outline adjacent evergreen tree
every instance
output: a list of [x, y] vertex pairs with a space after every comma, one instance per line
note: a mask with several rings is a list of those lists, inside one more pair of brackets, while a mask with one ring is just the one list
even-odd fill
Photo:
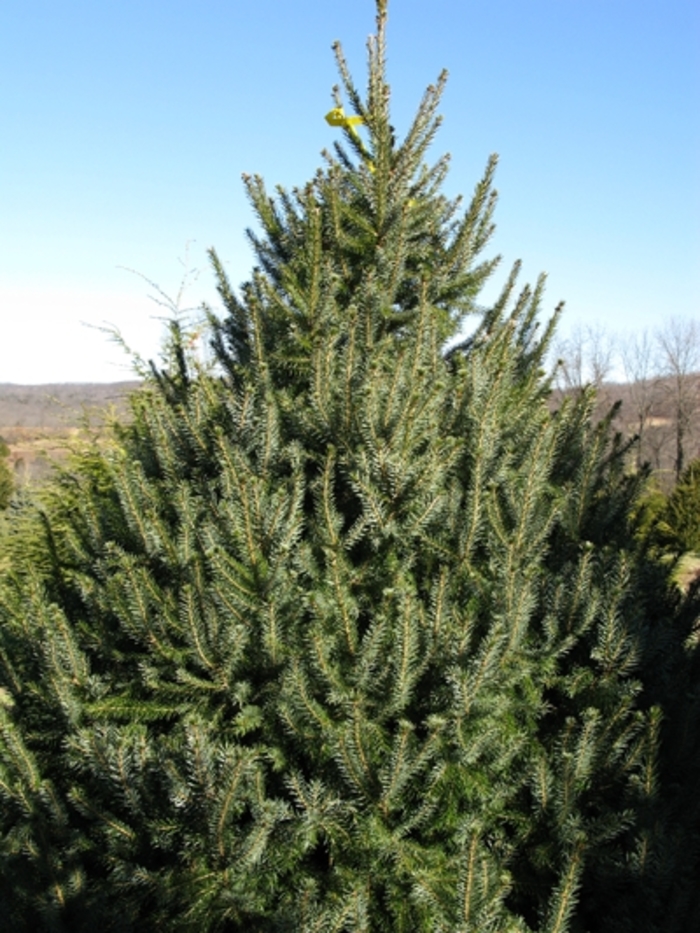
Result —
[[13, 476], [8, 461], [10, 450], [4, 440], [0, 437], [0, 510], [4, 510], [8, 507], [14, 488]]
[[700, 551], [700, 460], [694, 460], [687, 466], [676, 485], [667, 498], [664, 508], [660, 511], [655, 524], [653, 534], [660, 545], [675, 555], [681, 555], [691, 551], [696, 552]]
[[547, 931], [650, 930], [674, 906], [676, 930], [689, 930], [689, 885], [677, 872], [679, 844], [691, 855], [694, 816], [671, 840], [679, 806], [659, 807], [659, 780], [688, 790], [698, 769], [692, 714], [681, 724], [687, 755], [659, 758], [669, 683], [682, 669], [688, 696], [695, 687], [683, 644], [694, 623], [639, 551], [629, 517], [643, 478], [624, 475], [625, 450], [607, 422], [592, 426], [590, 392], [550, 413], [543, 364], [554, 321], [540, 335], [537, 317], [544, 283], [516, 292], [516, 268], [470, 338], [454, 343], [496, 261], [480, 259], [492, 231], [494, 158], [465, 212], [441, 193], [448, 160], [426, 168], [444, 76], [429, 89], [403, 142], [394, 139], [385, 74], [385, 6], [378, 2], [378, 31], [369, 44], [369, 91], [363, 100], [336, 48], [345, 95], [362, 131], [345, 119], [339, 94], [333, 116], [346, 138], [307, 187], [270, 197], [259, 177], [245, 179], [262, 232], [251, 236], [260, 264], [237, 296], [212, 251], [225, 318], [210, 317], [217, 371], [205, 372], [188, 357], [183, 329], [173, 322], [169, 360], [132, 399], [133, 417], [110, 452], [83, 454], [46, 491], [42, 509], [15, 524], [12, 568], [0, 585], [0, 862], [0, 912], [13, 930], [325, 931]]

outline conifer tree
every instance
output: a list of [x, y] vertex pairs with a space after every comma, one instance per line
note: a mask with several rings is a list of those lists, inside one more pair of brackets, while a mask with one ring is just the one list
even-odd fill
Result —
[[[677, 825], [677, 811], [657, 806], [660, 779], [693, 783], [676, 758], [659, 759], [666, 683], [681, 668], [694, 686], [683, 648], [693, 612], [679, 612], [640, 554], [629, 517], [643, 478], [624, 474], [625, 448], [606, 422], [591, 425], [591, 392], [550, 413], [543, 363], [557, 315], [540, 333], [537, 317], [545, 281], [517, 290], [517, 266], [491, 309], [477, 312], [476, 298], [497, 261], [482, 257], [492, 231], [494, 157], [465, 210], [441, 193], [448, 160], [425, 166], [445, 76], [427, 90], [413, 123], [399, 143], [391, 126], [385, 68], [386, 5], [378, 2], [377, 33], [370, 41], [368, 97], [360, 96], [336, 45], [342, 85], [330, 116], [345, 136], [309, 185], [271, 197], [258, 176], [244, 179], [262, 232], [251, 236], [259, 265], [237, 295], [212, 251], [225, 317], [210, 316], [217, 370], [200, 369], [188, 355], [182, 325], [172, 324], [169, 360], [132, 399], [133, 416], [111, 451], [85, 453], [55, 480], [38, 511], [17, 520], [12, 567], [0, 584], [0, 912], [13, 930], [60, 930], [333, 931], [527, 931], [640, 930], [675, 903], [680, 931], [692, 908], [673, 845], [663, 850], [660, 830]], [[459, 341], [465, 318], [480, 313], [474, 334]]]
[[0, 511], [4, 510], [8, 507], [14, 488], [13, 476], [9, 466], [8, 461], [10, 450], [4, 440], [0, 436]]
[[687, 552], [700, 550], [700, 460], [693, 460], [686, 468], [675, 486], [668, 496], [664, 507], [658, 516], [654, 532], [656, 540], [670, 552], [676, 555], [682, 555]]

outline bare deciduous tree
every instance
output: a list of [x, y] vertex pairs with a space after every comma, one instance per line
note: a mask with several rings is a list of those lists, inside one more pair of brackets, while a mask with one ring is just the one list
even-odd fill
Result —
[[[658, 387], [657, 376], [657, 355], [654, 340], [646, 328], [639, 333], [630, 334], [620, 340], [620, 356], [628, 388], [628, 396], [634, 413], [638, 442], [636, 459], [638, 470], [645, 459], [645, 442]], [[660, 468], [660, 450], [656, 450], [656, 469]]]
[[587, 385], [592, 385], [599, 391], [613, 370], [613, 343], [607, 332], [599, 325], [577, 326], [571, 332], [569, 338], [560, 340], [556, 346], [556, 352], [559, 358], [559, 387], [564, 390], [580, 390]]
[[558, 358], [557, 377], [557, 387], [564, 392], [580, 392], [587, 386], [591, 385], [596, 389], [597, 400], [593, 414], [596, 419], [606, 414], [614, 400], [609, 390], [608, 381], [614, 369], [614, 341], [601, 325], [579, 325], [570, 332], [568, 339], [561, 340], [554, 346]]
[[656, 332], [662, 371], [667, 378], [673, 404], [673, 418], [675, 438], [675, 451], [674, 470], [677, 482], [685, 466], [687, 445], [694, 415], [698, 408], [697, 372], [700, 367], [700, 326], [696, 320], [673, 317], [668, 319], [665, 325]]

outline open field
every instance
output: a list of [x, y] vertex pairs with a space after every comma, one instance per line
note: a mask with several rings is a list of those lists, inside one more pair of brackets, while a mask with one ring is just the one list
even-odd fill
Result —
[[[75, 383], [29, 386], [0, 383], [0, 436], [11, 449], [10, 462], [20, 483], [39, 483], [50, 473], [50, 461], [65, 459], [71, 441], [76, 441], [82, 424], [89, 423], [92, 431], [85, 436], [98, 436], [105, 421], [105, 412], [111, 410], [119, 416], [127, 414], [126, 396], [141, 385], [137, 380], [115, 383]], [[653, 396], [644, 421], [644, 439], [642, 447], [642, 459], [650, 462], [661, 487], [668, 492], [674, 483], [675, 433], [674, 385], [670, 378], [654, 380]], [[636, 384], [604, 383], [599, 388], [595, 417], [603, 417], [615, 401], [622, 401], [622, 406], [613, 423], [615, 429], [628, 438], [639, 430], [635, 397]], [[700, 380], [700, 373], [689, 377], [689, 391], [694, 403], [689, 409], [684, 441], [686, 463], [700, 455]], [[565, 393], [555, 388], [550, 403], [556, 408]], [[631, 461], [637, 458], [634, 452], [630, 456]]]
[[140, 386], [137, 381], [109, 384], [69, 384], [34, 386], [0, 384], [0, 436], [10, 448], [9, 461], [18, 485], [41, 483], [50, 474], [52, 462], [60, 463], [65, 460], [72, 444], [85, 439], [97, 440], [111, 411], [123, 417], [127, 411], [126, 396]]

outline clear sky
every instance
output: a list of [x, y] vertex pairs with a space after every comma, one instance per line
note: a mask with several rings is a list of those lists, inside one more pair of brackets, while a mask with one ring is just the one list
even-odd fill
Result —
[[[112, 324], [143, 357], [157, 356], [162, 328], [148, 283], [121, 267], [136, 270], [173, 297], [179, 290], [185, 260], [200, 273], [183, 298], [187, 306], [217, 299], [204, 251], [214, 244], [236, 285], [247, 278], [253, 260], [243, 232], [254, 220], [240, 181], [241, 172], [261, 173], [270, 187], [301, 185], [311, 177], [337, 133], [324, 122], [337, 76], [330, 44], [340, 38], [358, 84], [365, 86], [365, 40], [374, 27], [374, 0], [3, 0], [0, 14], [0, 382], [113, 381], [132, 377], [127, 357], [95, 327]], [[399, 134], [406, 129], [424, 89], [445, 66], [450, 72], [434, 154], [453, 153], [447, 194], [471, 193], [490, 152], [499, 152], [497, 228], [491, 251], [502, 253], [505, 264], [483, 300], [491, 299], [515, 258], [524, 260], [524, 281], [549, 273], [545, 312], [566, 299], [563, 332], [576, 324], [601, 324], [613, 331], [658, 327], [667, 316], [700, 317], [700, 4], [695, 0], [390, 0], [388, 36], [394, 124]]]

